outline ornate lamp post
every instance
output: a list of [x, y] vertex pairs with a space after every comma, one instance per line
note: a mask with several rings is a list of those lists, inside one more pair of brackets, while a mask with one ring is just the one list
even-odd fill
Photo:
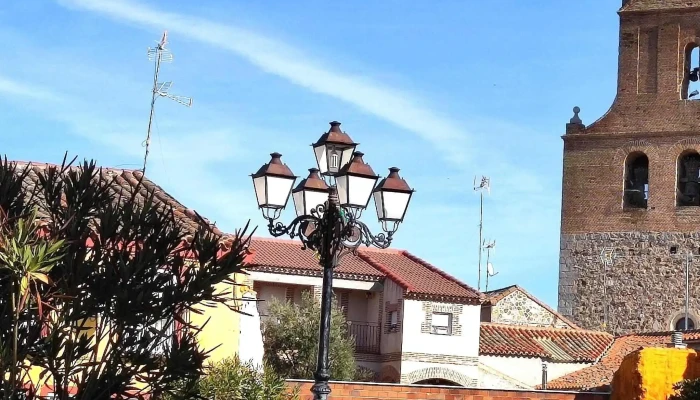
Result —
[[[318, 168], [310, 168], [308, 177], [304, 179], [292, 190], [296, 177], [282, 161], [280, 153], [272, 153], [270, 162], [264, 165], [252, 176], [258, 205], [267, 221], [270, 234], [275, 237], [286, 235], [292, 238], [299, 237], [303, 248], [313, 249], [319, 253], [323, 276], [319, 346], [315, 383], [311, 390], [317, 400], [326, 400], [330, 393], [328, 364], [332, 298], [332, 287], [333, 271], [344, 255], [355, 251], [361, 245], [387, 248], [404, 217], [414, 190], [398, 174], [399, 168], [390, 168], [390, 174], [377, 185], [378, 177], [369, 165], [364, 162], [362, 153], [355, 151], [356, 145], [347, 134], [341, 131], [339, 122], [330, 122], [331, 127], [313, 146]], [[359, 218], [373, 194], [378, 218], [384, 232], [375, 235]], [[287, 203], [291, 192], [297, 217], [288, 225], [276, 221]]]

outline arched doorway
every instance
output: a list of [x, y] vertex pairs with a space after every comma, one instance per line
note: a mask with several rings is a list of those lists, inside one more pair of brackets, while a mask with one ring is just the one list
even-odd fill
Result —
[[[415, 384], [434, 384], [432, 383], [425, 383], [428, 382], [449, 382], [449, 386], [473, 387], [477, 385], [477, 380], [455, 370], [449, 368], [439, 367], [430, 367], [414, 371], [402, 377], [402, 383]], [[444, 383], [438, 383], [441, 385]]]

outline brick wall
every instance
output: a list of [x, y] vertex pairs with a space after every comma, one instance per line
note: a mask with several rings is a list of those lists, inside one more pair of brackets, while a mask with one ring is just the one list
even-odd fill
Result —
[[[508, 400], [512, 399], [525, 400], [543, 399], [560, 400], [609, 400], [609, 393], [574, 392], [536, 391], [520, 391], [473, 389], [456, 388], [439, 386], [404, 385], [384, 384], [331, 383], [331, 400], [353, 400], [357, 399], [370, 400], [400, 399], [433, 400]], [[312, 382], [288, 381], [288, 385], [291, 389], [299, 384], [303, 400], [313, 400], [310, 391]]]
[[[700, 151], [700, 100], [686, 100], [690, 49], [700, 45], [700, 30], [697, 22], [700, 18], [699, 2], [694, 0], [686, 6], [652, 13], [620, 12], [620, 29], [619, 42], [618, 86], [616, 96], [608, 112], [598, 120], [587, 126], [573, 118], [564, 137], [559, 295], [559, 311], [585, 328], [606, 330], [617, 334], [643, 330], [668, 330], [683, 303], [683, 265], [672, 256], [698, 253], [700, 207], [680, 207], [676, 205], [678, 157], [687, 150]], [[649, 159], [648, 201], [645, 209], [624, 209], [623, 204], [625, 162], [630, 153], [644, 153]], [[600, 258], [601, 249], [615, 246], [618, 259], [605, 271]], [[597, 116], [584, 114], [580, 115], [591, 123]], [[692, 312], [699, 312], [700, 304], [691, 304]]]

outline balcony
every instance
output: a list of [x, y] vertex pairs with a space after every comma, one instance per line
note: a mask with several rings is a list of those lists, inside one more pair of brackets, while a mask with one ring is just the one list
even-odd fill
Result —
[[380, 327], [375, 323], [348, 321], [348, 328], [350, 335], [355, 339], [355, 351], [358, 353], [362, 353], [379, 354], [380, 350]]

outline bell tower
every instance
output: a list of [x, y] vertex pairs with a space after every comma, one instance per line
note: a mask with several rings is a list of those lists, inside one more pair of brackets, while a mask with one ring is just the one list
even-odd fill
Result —
[[[700, 96], [700, 61], [697, 54], [700, 43], [700, 0], [625, 0], [618, 12], [620, 20], [618, 82], [616, 97], [608, 112], [590, 125], [584, 125], [577, 106], [564, 134], [563, 181], [559, 283], [559, 311], [584, 327], [618, 333], [637, 331], [666, 331], [685, 324], [685, 316], [695, 327], [700, 325]], [[686, 297], [686, 265], [689, 278], [688, 293]]]

